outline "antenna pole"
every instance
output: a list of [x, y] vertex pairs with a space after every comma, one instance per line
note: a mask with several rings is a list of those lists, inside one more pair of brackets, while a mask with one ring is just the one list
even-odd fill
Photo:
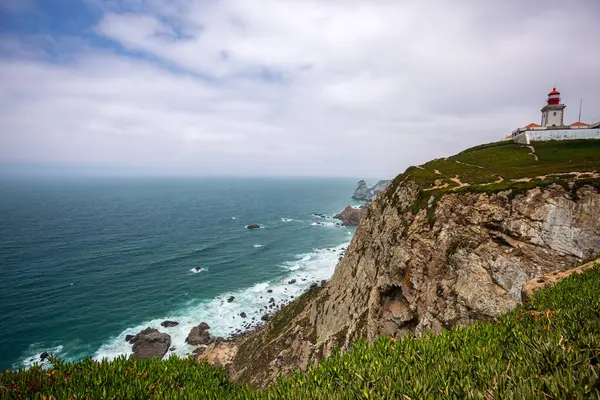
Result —
[[582, 97], [580, 100], [579, 115], [578, 120], [579, 124], [581, 122], [581, 118], [582, 102]]

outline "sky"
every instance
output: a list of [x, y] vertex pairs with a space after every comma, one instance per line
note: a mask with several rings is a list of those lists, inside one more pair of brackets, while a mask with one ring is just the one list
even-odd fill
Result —
[[541, 119], [540, 110], [554, 85], [561, 91], [568, 123], [577, 121], [579, 102], [583, 98], [582, 122], [600, 121], [600, 0], [463, 1], [343, 0], [0, 0], [0, 165], [5, 168], [60, 171], [213, 176], [334, 176], [392, 178], [412, 165], [456, 153], [474, 145], [500, 140], [516, 128]]

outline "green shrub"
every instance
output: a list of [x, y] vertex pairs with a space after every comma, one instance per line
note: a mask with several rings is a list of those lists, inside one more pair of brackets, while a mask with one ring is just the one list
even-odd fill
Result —
[[287, 377], [280, 377], [277, 383], [262, 391], [253, 390], [244, 385], [232, 385], [223, 369], [188, 359], [149, 360], [135, 361], [122, 358], [109, 362], [97, 362], [87, 359], [74, 363], [65, 363], [55, 359], [55, 367], [46, 371], [36, 367], [27, 370], [5, 371], [0, 380], [0, 396], [6, 398], [165, 398], [233, 399], [237, 398], [336, 399], [522, 398], [543, 399], [600, 399], [600, 265], [593, 269], [569, 277], [553, 287], [540, 291], [529, 301], [492, 323], [481, 322], [436, 334], [430, 333], [419, 337], [407, 336], [395, 341], [385, 336], [370, 344], [358, 340], [352, 350], [342, 355], [337, 352], [304, 374], [295, 373]]

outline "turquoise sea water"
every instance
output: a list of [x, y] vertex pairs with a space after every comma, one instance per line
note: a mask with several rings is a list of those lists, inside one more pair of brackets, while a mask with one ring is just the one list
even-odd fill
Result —
[[[126, 178], [29, 178], [21, 179], [1, 178], [0, 183], [0, 313], [3, 322], [0, 340], [0, 369], [32, 365], [42, 351], [52, 351], [66, 359], [76, 359], [88, 355], [99, 358], [128, 354], [131, 350], [124, 337], [147, 326], [154, 326], [171, 335], [175, 349], [169, 353], [184, 355], [192, 350], [183, 342], [191, 327], [204, 320], [211, 325], [213, 335], [225, 336], [259, 321], [271, 296], [279, 302], [290, 301], [313, 282], [330, 277], [341, 250], [351, 239], [354, 230], [336, 225], [330, 217], [347, 205], [356, 179]], [[160, 322], [166, 319], [178, 321], [180, 326], [162, 329]], [[247, 230], [246, 224], [259, 223], [263, 229]], [[237, 297], [231, 304], [224, 299], [231, 295]], [[238, 315], [243, 311], [249, 315], [244, 319]]]

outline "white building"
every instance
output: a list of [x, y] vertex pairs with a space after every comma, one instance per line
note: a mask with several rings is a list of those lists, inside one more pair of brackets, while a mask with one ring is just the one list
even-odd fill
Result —
[[531, 141], [565, 140], [576, 139], [600, 139], [600, 126], [597, 124], [590, 125], [579, 121], [567, 126], [564, 123], [564, 111], [566, 106], [561, 103], [560, 92], [554, 88], [549, 94], [546, 103], [542, 109], [541, 125], [531, 123], [512, 132], [512, 140], [518, 143], [527, 144]]

